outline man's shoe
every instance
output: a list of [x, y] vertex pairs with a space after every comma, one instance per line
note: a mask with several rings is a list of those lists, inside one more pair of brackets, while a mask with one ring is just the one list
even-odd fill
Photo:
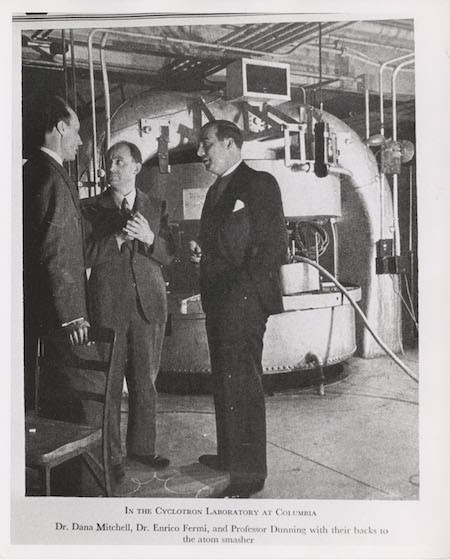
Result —
[[125, 472], [123, 467], [122, 464], [114, 464], [111, 469], [111, 473], [113, 480], [115, 484], [119, 484], [123, 479], [125, 476]]
[[237, 499], [244, 498], [250, 498], [254, 494], [262, 490], [264, 487], [265, 479], [257, 479], [247, 483], [231, 483], [227, 488], [218, 495], [212, 497], [223, 498], [233, 498]]
[[206, 455], [202, 455], [198, 458], [198, 462], [212, 469], [220, 471], [226, 471], [227, 469], [225, 465], [219, 459], [217, 455], [209, 454], [204, 454]]
[[145, 465], [157, 470], [159, 469], [163, 469], [169, 466], [170, 460], [159, 455], [147, 455], [133, 454], [129, 454], [128, 457], [132, 460], [139, 462]]

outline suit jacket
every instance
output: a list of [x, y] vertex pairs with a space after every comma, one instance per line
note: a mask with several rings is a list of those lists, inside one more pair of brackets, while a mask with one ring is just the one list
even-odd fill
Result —
[[109, 189], [99, 195], [82, 201], [82, 210], [84, 222], [85, 234], [86, 266], [91, 269], [88, 285], [90, 317], [94, 323], [119, 329], [124, 318], [129, 312], [130, 303], [135, 303], [136, 293], [147, 322], [154, 324], [164, 323], [167, 318], [167, 308], [166, 287], [161, 268], [172, 261], [175, 249], [173, 239], [168, 228], [167, 217], [163, 212], [163, 203], [159, 200], [151, 198], [137, 188], [134, 210], [140, 212], [147, 220], [155, 236], [154, 244], [149, 250], [144, 243], [136, 240], [132, 243], [132, 251], [119, 250], [115, 234], [120, 231], [125, 223]]
[[38, 329], [56, 328], [65, 323], [81, 317], [87, 318], [86, 297], [86, 280], [83, 251], [82, 228], [79, 199], [76, 187], [64, 168], [49, 155], [39, 150], [33, 154], [23, 167], [24, 253], [24, 292], [26, 323], [31, 323]]
[[[270, 314], [282, 312], [283, 308], [279, 277], [279, 267], [287, 261], [287, 237], [280, 190], [276, 180], [271, 174], [253, 170], [242, 162], [233, 173], [232, 177], [217, 203], [213, 206], [210, 188], [207, 195], [201, 216], [200, 243], [202, 250], [202, 259], [200, 267], [200, 282], [203, 307], [207, 313], [211, 300], [219, 298], [233, 289], [255, 290], [265, 311]], [[242, 208], [234, 211], [237, 200]]]

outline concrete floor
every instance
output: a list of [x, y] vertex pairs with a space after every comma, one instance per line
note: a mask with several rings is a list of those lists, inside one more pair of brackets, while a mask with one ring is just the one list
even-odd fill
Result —
[[[345, 365], [347, 376], [344, 380], [325, 386], [325, 396], [319, 396], [313, 388], [289, 390], [266, 397], [267, 417], [268, 461], [269, 474], [264, 489], [252, 497], [266, 499], [417, 500], [419, 495], [418, 406], [418, 385], [387, 357], [368, 360], [353, 358]], [[158, 453], [171, 459], [171, 466], [164, 471], [153, 472], [134, 462], [126, 462], [126, 478], [116, 490], [116, 496], [143, 497], [210, 497], [227, 486], [228, 475], [211, 470], [197, 462], [198, 455], [215, 452], [215, 424], [212, 397], [208, 395], [178, 395], [160, 394], [158, 405]], [[417, 352], [407, 352], [406, 356], [400, 356], [414, 373], [418, 372]], [[126, 411], [122, 423], [126, 428]]]

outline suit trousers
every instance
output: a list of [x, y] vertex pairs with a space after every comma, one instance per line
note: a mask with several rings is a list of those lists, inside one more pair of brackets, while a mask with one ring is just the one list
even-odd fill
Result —
[[265, 479], [267, 475], [266, 452], [266, 422], [264, 393], [262, 383], [262, 364], [263, 339], [268, 315], [261, 305], [257, 295], [248, 290], [240, 290], [236, 288], [224, 296], [215, 298], [207, 304], [206, 324], [211, 363], [216, 421], [217, 443], [217, 454], [230, 472], [232, 482], [245, 483], [256, 478]]
[[129, 398], [128, 424], [126, 442], [127, 452], [132, 454], [151, 455], [155, 454], [156, 434], [156, 406], [157, 394], [155, 383], [158, 372], [165, 330], [165, 323], [151, 324], [147, 322], [137, 300], [129, 311], [128, 318], [122, 320], [120, 326], [115, 327], [117, 336], [116, 341], [116, 364], [112, 381], [111, 396], [112, 402], [110, 431], [111, 435], [111, 446], [112, 464], [122, 463], [121, 427], [121, 407], [124, 376], [126, 378]]

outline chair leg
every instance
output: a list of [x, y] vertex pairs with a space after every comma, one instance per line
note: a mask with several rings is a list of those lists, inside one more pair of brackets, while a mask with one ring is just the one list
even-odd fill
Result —
[[104, 471], [102, 466], [96, 457], [90, 452], [86, 451], [80, 456], [85, 464], [93, 477], [102, 490], [105, 492], [106, 498], [110, 495], [109, 491], [108, 486], [103, 479], [104, 477]]

